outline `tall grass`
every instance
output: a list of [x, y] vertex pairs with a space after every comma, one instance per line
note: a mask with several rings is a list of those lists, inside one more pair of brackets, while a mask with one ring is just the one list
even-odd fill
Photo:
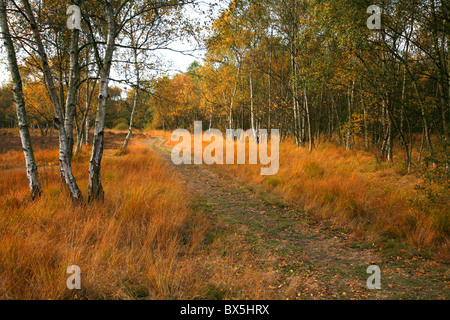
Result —
[[[61, 190], [57, 162], [57, 152], [41, 151], [36, 152], [37, 161], [41, 165], [40, 174], [45, 193], [42, 198], [34, 202], [30, 200], [25, 173], [22, 168], [13, 168], [24, 162], [19, 153], [11, 153], [0, 157], [0, 245], [0, 299], [59, 299], [76, 297], [86, 299], [168, 298], [195, 295], [187, 282], [193, 271], [186, 270], [189, 261], [185, 256], [193, 252], [203, 236], [205, 225], [202, 219], [194, 217], [186, 194], [173, 172], [154, 154], [146, 147], [135, 145], [130, 147], [129, 153], [122, 157], [106, 156], [103, 163], [103, 177], [106, 199], [103, 203], [95, 203], [84, 207], [74, 206]], [[73, 165], [75, 174], [81, 187], [86, 191], [89, 153], [83, 153], [74, 158]], [[69, 265], [79, 265], [82, 273], [82, 291], [69, 291], [66, 287], [66, 270]]]
[[[292, 141], [286, 140], [280, 144], [280, 170], [275, 176], [260, 176], [260, 165], [222, 165], [216, 166], [245, 181], [261, 186], [265, 192], [273, 193], [288, 203], [300, 206], [317, 218], [330, 219], [348, 231], [381, 245], [388, 240], [397, 240], [413, 248], [420, 250], [427, 248], [437, 253], [436, 257], [450, 261], [450, 203], [430, 204], [424, 211], [411, 203], [421, 195], [417, 193], [416, 186], [424, 183], [418, 174], [404, 174], [401, 167], [385, 163], [378, 163], [374, 155], [365, 151], [349, 151], [330, 143], [321, 143], [312, 153], [305, 148], [296, 147]], [[160, 135], [167, 137], [167, 133], [160, 133]], [[168, 142], [170, 148], [175, 142]], [[247, 146], [247, 164], [248, 162], [248, 144]], [[396, 164], [402, 160], [396, 158]], [[204, 148], [209, 143], [203, 143]]]
[[[245, 243], [236, 235], [227, 235], [226, 240], [214, 231], [206, 216], [192, 206], [192, 197], [173, 168], [141, 142], [133, 140], [125, 155], [117, 156], [115, 150], [106, 150], [102, 166], [102, 177], [106, 195], [104, 203], [93, 203], [84, 207], [74, 206], [67, 195], [61, 191], [57, 151], [37, 151], [36, 155], [44, 196], [36, 201], [30, 200], [22, 153], [13, 151], [0, 157], [0, 299], [179, 299], [274, 298], [277, 293], [268, 288], [278, 280], [271, 268], [257, 269]], [[82, 190], [87, 190], [88, 152], [82, 152], [73, 159], [74, 173]], [[71, 264], [81, 267], [81, 290], [67, 290], [66, 281], [69, 276], [66, 271]], [[215, 222], [217, 229], [222, 227]]]
[[397, 166], [377, 163], [372, 154], [362, 151], [348, 151], [331, 144], [321, 144], [319, 148], [310, 153], [307, 149], [297, 147], [289, 140], [280, 145], [280, 170], [276, 176], [263, 177], [259, 175], [259, 166], [223, 166], [223, 169], [242, 179], [262, 184], [267, 192], [275, 193], [288, 202], [300, 205], [315, 216], [321, 218], [330, 218], [339, 225], [364, 237], [371, 241], [380, 242], [387, 239], [397, 239], [419, 249], [426, 248], [438, 249], [438, 256], [448, 260], [450, 252], [449, 215], [449, 203], [431, 206], [425, 211], [411, 205], [411, 201], [419, 196], [415, 187], [423, 181], [415, 174], [404, 175]]
[[[105, 150], [102, 173], [106, 197], [104, 203], [93, 203], [83, 207], [74, 206], [61, 189], [57, 151], [35, 151], [44, 195], [37, 201], [30, 200], [22, 152], [11, 152], [0, 156], [0, 299], [162, 299], [231, 298], [274, 299], [289, 296], [288, 292], [269, 290], [278, 280], [278, 275], [270, 268], [259, 268], [246, 243], [235, 234], [220, 236], [228, 228], [217, 221], [211, 222], [199, 211], [191, 206], [192, 197], [174, 169], [145, 145], [135, 141], [130, 145], [126, 154], [116, 157], [113, 150]], [[330, 145], [323, 144], [311, 153], [288, 142], [282, 142], [280, 149], [280, 172], [274, 176], [261, 176], [259, 165], [224, 165], [219, 168], [288, 202], [302, 207], [316, 217], [331, 219], [343, 227], [372, 241], [390, 238], [398, 239], [418, 248], [437, 247], [442, 257], [448, 259], [449, 242], [448, 233], [448, 206], [436, 206], [424, 211], [412, 206], [409, 200], [415, 196], [415, 185], [421, 182], [415, 175], [403, 175], [393, 166], [379, 165], [370, 153], [360, 152], [355, 153]], [[82, 152], [73, 159], [74, 173], [82, 190], [87, 190], [88, 152]], [[82, 289], [70, 291], [66, 287], [66, 268], [71, 265], [79, 265], [82, 273]], [[154, 131], [151, 135], [162, 135], [167, 138], [171, 135]], [[210, 230], [213, 225], [218, 231]]]

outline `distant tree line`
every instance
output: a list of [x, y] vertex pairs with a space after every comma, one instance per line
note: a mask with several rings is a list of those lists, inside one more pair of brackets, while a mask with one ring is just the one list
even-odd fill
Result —
[[[246, 129], [275, 128], [280, 129], [283, 137], [292, 137], [297, 145], [313, 149], [320, 141], [332, 141], [350, 150], [357, 147], [375, 151], [377, 160], [391, 162], [395, 153], [401, 152], [405, 169], [409, 172], [413, 166], [427, 159], [436, 166], [441, 166], [448, 171], [449, 161], [450, 75], [449, 37], [450, 33], [449, 15], [450, 5], [447, 1], [425, 0], [397, 1], [375, 1], [382, 11], [380, 29], [369, 29], [367, 9], [374, 1], [329, 0], [233, 0], [214, 23], [206, 40], [207, 54], [204, 65], [196, 63], [184, 74], [159, 79], [152, 96], [156, 126], [168, 129], [191, 126], [194, 119], [201, 119], [210, 126], [222, 128], [239, 127]], [[413, 148], [420, 154], [413, 159]]]

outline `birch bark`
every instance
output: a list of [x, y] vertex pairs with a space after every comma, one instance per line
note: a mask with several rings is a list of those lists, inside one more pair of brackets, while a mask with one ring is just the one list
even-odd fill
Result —
[[26, 163], [27, 176], [29, 184], [32, 199], [34, 199], [42, 194], [42, 191], [38, 175], [38, 170], [34, 156], [31, 140], [27, 123], [27, 117], [25, 108], [25, 104], [23, 92], [22, 82], [18, 66], [16, 54], [10, 33], [7, 19], [6, 4], [6, 0], [0, 0], [0, 23], [1, 33], [7, 53], [9, 70], [10, 70], [13, 82], [14, 99], [16, 107], [16, 112], [21, 141]]
[[48, 61], [47, 53], [43, 44], [40, 32], [37, 25], [35, 17], [28, 0], [22, 0], [26, 15], [37, 47], [37, 51], [40, 57], [43, 72], [52, 103], [53, 103], [55, 115], [54, 121], [59, 133], [59, 156], [61, 179], [62, 184], [66, 186], [73, 201], [81, 203], [83, 202], [82, 194], [73, 175], [71, 164], [71, 158], [72, 151], [68, 149], [70, 146], [66, 131], [64, 122], [65, 122], [57, 90], [55, 86], [53, 76]]
[[104, 142], [104, 132], [106, 112], [106, 106], [108, 98], [108, 94], [109, 80], [115, 46], [117, 26], [115, 20], [113, 7], [111, 3], [105, 2], [106, 6], [108, 23], [108, 35], [105, 53], [100, 72], [100, 82], [97, 113], [95, 123], [95, 127], [92, 150], [89, 169], [88, 202], [95, 200], [104, 200], [104, 193], [101, 181], [101, 162], [103, 154]]

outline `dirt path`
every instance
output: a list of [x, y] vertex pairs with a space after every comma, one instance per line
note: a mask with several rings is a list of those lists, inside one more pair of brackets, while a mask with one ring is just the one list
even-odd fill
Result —
[[[416, 257], [385, 256], [375, 248], [355, 238], [332, 225], [329, 221], [316, 221], [302, 210], [282, 204], [272, 195], [258, 191], [226, 173], [219, 166], [195, 165], [173, 165], [188, 188], [197, 209], [206, 215], [213, 225], [211, 237], [222, 237], [221, 241], [226, 242], [231, 235], [238, 236], [257, 267], [275, 269], [277, 276], [277, 283], [271, 287], [272, 292], [271, 296], [275, 299], [291, 298], [306, 299], [435, 299], [450, 299], [450, 289], [449, 282], [450, 274], [448, 266]], [[381, 290], [369, 290], [365, 284], [370, 275], [366, 273], [367, 266], [377, 264], [381, 270]], [[166, 161], [171, 163], [170, 152], [163, 137], [153, 137], [145, 143], [159, 153]]]

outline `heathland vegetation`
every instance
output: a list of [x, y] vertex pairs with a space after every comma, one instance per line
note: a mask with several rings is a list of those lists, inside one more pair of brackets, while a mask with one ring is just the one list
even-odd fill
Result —
[[[450, 226], [450, 71], [449, 36], [450, 5], [443, 0], [377, 1], [382, 15], [373, 17], [367, 10], [373, 1], [329, 0], [230, 0], [219, 10], [200, 1], [106, 1], [0, 0], [0, 32], [10, 77], [0, 91], [0, 298], [90, 299], [165, 298], [449, 298]], [[260, 165], [175, 166], [170, 162], [171, 132], [177, 129], [193, 130], [194, 121], [202, 121], [204, 128], [252, 130], [257, 138], [262, 130], [280, 130], [279, 170], [276, 175], [261, 176]], [[185, 72], [171, 73], [158, 52], [177, 51], [171, 45], [180, 38], [195, 40], [204, 48], [205, 58], [192, 63]], [[366, 275], [362, 268], [373, 262], [381, 265], [387, 277], [386, 291], [370, 292], [364, 287]], [[67, 266], [79, 265], [83, 271], [82, 291], [69, 291], [65, 285]], [[200, 25], [188, 12], [215, 18]], [[378, 17], [382, 21], [379, 30], [367, 27]], [[74, 5], [81, 10], [69, 11], [69, 25], [66, 6]]]

